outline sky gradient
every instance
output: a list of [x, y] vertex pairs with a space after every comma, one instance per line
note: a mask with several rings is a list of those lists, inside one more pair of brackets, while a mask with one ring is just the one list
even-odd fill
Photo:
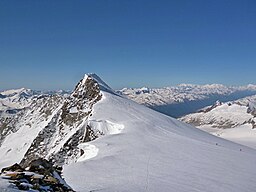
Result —
[[220, 83], [228, 85], [242, 85], [256, 82], [255, 76], [256, 66], [256, 0], [178, 0], [174, 1], [128, 0], [90, 0], [62, 1], [45, 0], [41, 1], [29, 0], [19, 1], [1, 0], [0, 8], [0, 90], [21, 87], [46, 90], [55, 89], [73, 89], [74, 85], [82, 78], [84, 73], [96, 73], [112, 87], [116, 89], [124, 87], [139, 87], [143, 86], [156, 87], [168, 86], [183, 83], [203, 84], [210, 83]]

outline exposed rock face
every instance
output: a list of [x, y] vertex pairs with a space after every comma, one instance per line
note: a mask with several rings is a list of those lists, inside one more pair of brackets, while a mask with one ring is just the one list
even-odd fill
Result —
[[14, 165], [4, 168], [0, 171], [3, 173], [4, 172], [10, 171], [21, 172], [25, 170], [18, 164], [16, 162]]
[[88, 142], [96, 139], [98, 136], [98, 135], [102, 134], [100, 132], [96, 133], [95, 133], [94, 129], [93, 131], [89, 125], [87, 125], [86, 129], [86, 133], [83, 139], [84, 142]]
[[248, 107], [247, 112], [248, 113], [252, 114], [255, 118], [256, 116], [256, 107], [255, 103], [249, 102], [247, 106]]
[[102, 96], [100, 92], [99, 86], [98, 84], [92, 77], [88, 76], [86, 79], [82, 79], [77, 85], [75, 89], [71, 95], [70, 98], [68, 98], [64, 104], [61, 109], [62, 111], [61, 118], [63, 122], [67, 125], [71, 126], [75, 123], [78, 122], [88, 115], [91, 111], [93, 104], [100, 100]]
[[50, 155], [49, 158], [54, 164], [59, 165], [63, 165], [63, 164], [71, 162], [77, 159], [77, 157], [81, 156], [80, 151], [78, 147], [79, 144], [83, 142], [84, 134], [86, 130], [83, 128], [82, 128], [78, 130], [77, 131], [73, 136], [68, 139], [60, 150], [56, 153]]
[[28, 163], [28, 167], [23, 167], [17, 163], [9, 167], [3, 168], [1, 172], [1, 176], [6, 179], [9, 179], [11, 184], [12, 183], [14, 188], [18, 188], [20, 190], [34, 190], [38, 191], [61, 192], [73, 192], [72, 188], [66, 184], [64, 180], [61, 176], [61, 172], [58, 167], [53, 166], [51, 162], [41, 158], [32, 161]]
[[17, 132], [20, 128], [20, 127], [25, 126], [29, 127], [33, 130], [36, 125], [38, 128], [39, 124], [39, 120], [41, 122], [47, 121], [46, 122], [50, 120], [51, 116], [58, 107], [58, 105], [62, 105], [64, 98], [60, 95], [42, 95], [33, 99], [28, 107], [25, 108], [13, 115], [4, 115], [0, 116], [0, 146], [3, 141], [9, 134]]
[[90, 141], [98, 137], [94, 135], [94, 131], [89, 129], [87, 124], [88, 118], [92, 111], [93, 105], [99, 101], [102, 97], [99, 85], [91, 76], [88, 76], [79, 82], [72, 93], [68, 98], [62, 99], [62, 102], [55, 102], [55, 112], [49, 111], [47, 106], [44, 109], [44, 114], [52, 115], [50, 120], [47, 125], [43, 127], [34, 140], [21, 161], [21, 165], [26, 166], [31, 160], [42, 157], [43, 158], [51, 159], [51, 161], [58, 165], [62, 165], [76, 160], [80, 155], [80, 151], [77, 146], [81, 143]]
[[1, 118], [0, 119], [0, 145], [1, 147], [1, 143], [8, 133], [11, 131], [12, 127], [12, 123], [13, 119], [10, 117], [3, 117]]
[[[6, 116], [0, 116], [0, 159], [16, 159], [9, 164], [11, 164], [17, 161], [21, 163], [11, 167], [9, 171], [14, 170], [15, 174], [7, 176], [13, 178], [14, 183], [19, 189], [24, 190], [32, 189], [42, 191], [41, 184], [57, 186], [54, 188], [47, 188], [48, 191], [68, 191], [57, 188], [58, 182], [52, 173], [52, 171], [60, 173], [62, 165], [77, 161], [82, 156], [86, 155], [87, 151], [83, 150], [83, 143], [92, 141], [106, 134], [109, 134], [109, 130], [117, 129], [121, 128], [110, 122], [104, 122], [91, 119], [94, 105], [101, 100], [103, 96], [101, 90], [107, 91], [113, 93], [115, 92], [109, 87], [96, 75], [88, 75], [79, 82], [72, 93], [64, 96], [60, 94], [48, 94], [38, 95], [31, 100], [29, 105], [14, 114]], [[23, 175], [27, 166], [31, 172], [37, 173], [32, 175]], [[49, 168], [48, 163], [41, 159], [48, 159], [55, 169]], [[9, 149], [1, 146], [10, 146]], [[6, 162], [2, 167], [9, 165]], [[41, 178], [40, 174], [47, 175]], [[45, 168], [42, 170], [40, 169], [41, 165]]]

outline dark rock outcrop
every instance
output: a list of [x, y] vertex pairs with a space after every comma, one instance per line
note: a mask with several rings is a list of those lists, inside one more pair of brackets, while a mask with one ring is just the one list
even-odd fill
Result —
[[30, 162], [28, 165], [29, 165], [26, 169], [17, 163], [9, 167], [3, 168], [1, 172], [1, 176], [4, 178], [9, 180], [14, 186], [20, 190], [36, 190], [41, 192], [45, 191], [54, 192], [74, 192], [74, 191], [71, 187], [67, 185], [63, 178], [61, 177], [60, 168], [58, 167], [53, 166], [53, 163], [44, 159], [40, 158]]
[[[98, 102], [102, 97], [99, 84], [91, 75], [87, 76], [78, 83], [71, 95], [64, 100], [59, 107], [59, 108], [54, 114], [52, 118], [49, 122], [39, 133], [33, 141], [31, 145], [24, 156], [21, 162], [21, 166], [27, 166], [29, 162], [35, 159], [40, 158], [46, 158], [51, 160], [56, 165], [62, 165], [74, 161], [81, 153], [78, 145], [83, 142], [87, 142], [96, 139], [98, 133], [94, 133], [94, 131], [87, 125], [86, 121], [92, 113], [92, 109], [94, 104]], [[47, 105], [44, 110], [44, 114], [52, 114], [52, 111], [47, 112]], [[50, 154], [48, 153], [50, 150], [54, 151]], [[54, 147], [58, 148], [57, 150], [53, 150]]]

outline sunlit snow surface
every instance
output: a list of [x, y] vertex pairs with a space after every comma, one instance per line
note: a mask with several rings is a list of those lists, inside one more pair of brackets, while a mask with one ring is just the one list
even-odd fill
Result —
[[[67, 137], [61, 137], [58, 133], [52, 138], [54, 144], [58, 141], [59, 145], [50, 145], [47, 157], [52, 154], [56, 154], [67, 141], [81, 128], [88, 124], [93, 131], [99, 131], [98, 138], [93, 141], [77, 145], [81, 151], [76, 160], [67, 162], [74, 162], [64, 167], [64, 176], [68, 184], [72, 186], [76, 191], [107, 191], [111, 192], [122, 191], [132, 192], [136, 191], [191, 192], [222, 192], [247, 192], [255, 191], [256, 183], [254, 178], [256, 170], [256, 150], [215, 137], [200, 130], [130, 101], [119, 96], [97, 76], [91, 73], [91, 77], [97, 81], [103, 94], [102, 100], [92, 107], [93, 115], [85, 118], [79, 126], [70, 127], [66, 124], [62, 133]], [[52, 117], [40, 119], [42, 117], [35, 112], [32, 116], [28, 114], [20, 122], [19, 130], [11, 134], [2, 144], [0, 156], [0, 168], [21, 160], [35, 137], [49, 122]], [[208, 94], [210, 89], [225, 95], [231, 91], [220, 85], [209, 85], [194, 91]], [[17, 99], [24, 96], [24, 102], [18, 103], [21, 109], [27, 105], [27, 94], [18, 94], [10, 103], [16, 103]], [[5, 180], [0, 178], [0, 191], [13, 191]], [[179, 92], [177, 96], [178, 102], [181, 96], [185, 99], [198, 99], [194, 93], [184, 94]], [[182, 85], [180, 90], [191, 90], [194, 86]], [[149, 90], [144, 87], [141, 91], [146, 94]], [[70, 109], [72, 113], [77, 112], [75, 107]], [[5, 103], [6, 97], [1, 93], [1, 97]], [[29, 121], [33, 120], [34, 126], [30, 126]], [[59, 110], [54, 108], [52, 116]], [[18, 107], [9, 105], [6, 109]], [[159, 94], [155, 97], [160, 101]]]
[[92, 120], [100, 120], [103, 122], [110, 122], [116, 125], [123, 126], [119, 133], [107, 135], [88, 143], [81, 147], [88, 151], [88, 157], [84, 154], [77, 162], [64, 167], [64, 176], [68, 184], [78, 191], [106, 191], [111, 192], [115, 191], [130, 192], [138, 191], [185, 192], [196, 192], [200, 191], [205, 192], [231, 192], [250, 192], [255, 191], [256, 185], [254, 178], [256, 171], [256, 154], [255, 150], [213, 136], [200, 130], [144, 107], [124, 98], [105, 92], [104, 92], [104, 100], [100, 101], [94, 106]]
[[217, 136], [242, 144], [256, 149], [256, 130], [253, 126], [252, 121], [256, 122], [256, 118], [254, 113], [256, 102], [256, 95], [252, 95], [254, 96], [247, 97], [234, 101], [224, 103], [208, 111], [193, 113], [185, 116], [179, 119], [188, 123], [194, 124], [200, 129], [210, 133]]
[[202, 130], [208, 132], [212, 134], [223, 138], [237, 143], [251, 147], [255, 149], [256, 149], [256, 129], [252, 129], [250, 124], [244, 124], [246, 125], [242, 125], [235, 128], [223, 129], [219, 129], [213, 128], [210, 126], [205, 125], [201, 127], [198, 127]]

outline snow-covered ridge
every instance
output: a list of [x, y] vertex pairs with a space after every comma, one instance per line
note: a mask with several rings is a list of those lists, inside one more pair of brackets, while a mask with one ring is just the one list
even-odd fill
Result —
[[25, 94], [29, 95], [33, 94], [32, 91], [32, 90], [24, 88], [19, 88], [21, 89], [16, 89], [6, 90], [1, 92], [2, 95], [9, 96], [17, 94], [25, 93]]
[[255, 128], [253, 123], [256, 119], [253, 118], [256, 116], [256, 95], [252, 95], [254, 96], [251, 96], [240, 99], [234, 101], [226, 102], [222, 103], [218, 101], [214, 104], [211, 106], [206, 107], [202, 109], [195, 113], [187, 115], [179, 119], [187, 123], [189, 123], [195, 125], [195, 126], [210, 125], [213, 127], [224, 128], [230, 128], [247, 123], [251, 123], [252, 124], [252, 128]]
[[100, 90], [114, 93], [115, 91], [104, 82], [97, 74], [93, 73], [89, 73], [88, 75], [85, 75], [84, 79], [86, 79], [88, 77], [92, 78], [96, 83], [97, 81], [98, 86], [99, 84]]
[[190, 114], [180, 118], [180, 120], [193, 125], [201, 129], [222, 137], [227, 138], [233, 141], [251, 146], [256, 148], [256, 142], [253, 142], [253, 140], [256, 140], [256, 130], [255, 132], [256, 124], [256, 95], [251, 96], [240, 99], [233, 101], [221, 103], [222, 102], [218, 102], [210, 106], [204, 108], [195, 113]]
[[[17, 114], [12, 116], [2, 127], [5, 133], [0, 144], [0, 167], [21, 161], [21, 165], [26, 166], [28, 161], [39, 157], [48, 159], [58, 165], [64, 165], [64, 177], [68, 184], [77, 191], [124, 191], [128, 192], [141, 191], [160, 191], [165, 192], [174, 191], [185, 192], [189, 191], [194, 192], [202, 191], [213, 192], [219, 191], [228, 192], [254, 191], [256, 185], [253, 179], [256, 169], [255, 165], [256, 153], [253, 149], [224, 140], [206, 133], [186, 124], [164, 115], [116, 94], [103, 82], [93, 75], [86, 75], [77, 85], [71, 95], [67, 97], [60, 95], [45, 95], [33, 98], [33, 103]], [[0, 177], [0, 186], [2, 182]]]
[[[91, 119], [110, 120], [116, 124], [123, 125], [122, 133], [115, 135], [109, 135], [93, 141], [88, 144], [81, 145], [81, 148], [85, 151], [89, 150], [88, 155], [90, 159], [86, 159], [86, 155], [81, 156], [83, 161], [65, 166], [65, 170], [64, 175], [68, 182], [72, 186], [78, 191], [88, 191], [92, 190], [109, 191], [171, 191], [178, 191], [182, 192], [189, 191], [207, 191], [211, 192], [220, 191], [233, 191], [248, 190], [252, 189], [245, 174], [239, 179], [235, 177], [236, 183], [233, 176], [221, 177], [222, 174], [226, 175], [231, 170], [230, 161], [232, 161], [234, 169], [240, 170], [240, 163], [237, 157], [230, 155], [230, 150], [235, 153], [240, 152], [240, 147], [231, 149], [229, 147], [237, 145], [211, 136], [194, 128], [169, 117], [163, 115], [131, 101], [103, 91], [105, 99], [98, 102], [94, 107], [94, 111]], [[86, 185], [82, 184], [76, 177], [80, 178], [87, 181]], [[232, 168], [233, 172], [236, 176], [242, 175]], [[246, 159], [243, 153], [242, 157], [238, 154], [239, 158]], [[241, 188], [236, 182], [240, 183], [245, 188]], [[247, 150], [242, 147], [242, 151]]]

